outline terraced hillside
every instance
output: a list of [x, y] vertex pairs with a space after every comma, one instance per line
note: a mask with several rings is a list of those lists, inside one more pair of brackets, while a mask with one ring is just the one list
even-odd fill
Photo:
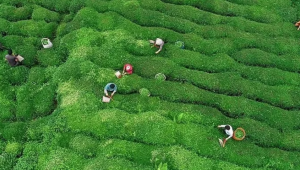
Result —
[[[23, 65], [11, 68], [4, 59], [6, 50], [0, 52], [3, 59], [0, 63], [0, 169], [30, 170], [34, 169], [111, 170], [188, 170], [221, 169], [231, 170], [242, 169], [300, 169], [300, 43], [300, 33], [294, 25], [300, 17], [300, 1], [292, 0], [166, 0], [0, 0], [0, 42], [25, 58]], [[229, 140], [224, 148], [220, 147], [217, 139], [226, 137], [224, 131], [216, 127], [221, 124], [231, 124], [233, 128], [242, 127], [246, 130], [246, 138], [242, 141]], [[103, 89], [108, 82], [114, 82], [119, 89], [110, 103], [102, 103]], [[122, 70], [124, 63], [131, 63], [134, 68], [134, 74], [117, 79], [114, 74], [116, 70]], [[166, 42], [161, 53], [155, 54], [156, 49], [150, 48], [149, 39], [161, 38]], [[47, 49], [42, 48], [41, 40], [45, 37], [50, 38], [54, 47]], [[157, 73], [163, 73], [167, 77], [165, 81], [160, 81], [154, 78]], [[151, 93], [150, 97], [141, 95], [138, 90], [147, 88]], [[174, 43], [178, 41], [184, 42], [185, 48], [181, 49]]]

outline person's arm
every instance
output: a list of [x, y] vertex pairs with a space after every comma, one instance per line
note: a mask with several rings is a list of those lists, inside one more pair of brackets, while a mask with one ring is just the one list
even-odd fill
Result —
[[154, 52], [157, 54], [161, 51], [164, 44], [161, 44], [158, 51]]
[[115, 91], [112, 92], [110, 97], [112, 98], [115, 93]]
[[227, 125], [219, 125], [218, 128], [223, 128]]
[[108, 96], [108, 93], [106, 87], [104, 90], [105, 95]]
[[234, 136], [232, 135], [231, 135], [225, 139], [227, 140], [226, 141], [232, 137]]
[[125, 74], [125, 65], [124, 65], [122, 74]]
[[115, 86], [115, 88], [111, 95], [112, 98], [113, 96], [117, 90], [117, 86]]
[[300, 25], [299, 25], [297, 30], [299, 30], [300, 29]]

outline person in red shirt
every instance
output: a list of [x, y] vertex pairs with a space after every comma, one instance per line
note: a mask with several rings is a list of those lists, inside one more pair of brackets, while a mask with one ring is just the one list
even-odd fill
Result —
[[300, 28], [300, 22], [299, 20], [296, 24], [295, 22], [295, 26], [299, 28], [296, 29], [299, 30]]
[[133, 68], [131, 64], [125, 64], [123, 68], [123, 75], [128, 74], [132, 74], [133, 72]]

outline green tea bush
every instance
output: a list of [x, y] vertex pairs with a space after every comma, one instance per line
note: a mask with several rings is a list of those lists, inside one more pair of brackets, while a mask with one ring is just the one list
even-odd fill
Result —
[[32, 12], [32, 8], [30, 6], [26, 6], [18, 8], [11, 6], [9, 6], [2, 4], [0, 6], [0, 18], [3, 18], [10, 21], [14, 21], [25, 20], [30, 18]]
[[[236, 30], [244, 31], [254, 33], [261, 33], [266, 35], [275, 36], [282, 36], [280, 35], [289, 36], [297, 36], [290, 25], [291, 24], [282, 23], [278, 24], [274, 23], [271, 25], [250, 21], [242, 17], [227, 17], [219, 15], [206, 11], [200, 10], [194, 7], [188, 6], [184, 6], [176, 5], [168, 3], [162, 3], [161, 1], [157, 1], [153, 2], [143, 0], [139, 4], [145, 9], [149, 9], [161, 12], [171, 16], [180, 18], [187, 19], [200, 25], [209, 25], [224, 24], [228, 25], [232, 26]], [[217, 32], [216, 30], [219, 26], [213, 28], [209, 26], [205, 30], [211, 29], [212, 32]], [[286, 15], [282, 18], [286, 21], [286, 16], [290, 15]], [[207, 36], [205, 32], [201, 36]], [[293, 11], [293, 9], [289, 9], [289, 11]], [[222, 33], [230, 33], [225, 31]], [[267, 31], [271, 29], [274, 31]], [[280, 29], [283, 27], [284, 25], [284, 29]], [[222, 25], [220, 26], [226, 26]]]
[[205, 3], [205, 1], [204, 0], [200, 1], [196, 1], [178, 0], [173, 1], [167, 0], [163, 0], [163, 2], [164, 2], [183, 5], [190, 5], [204, 10], [213, 12], [219, 14], [229, 16], [240, 16], [244, 17], [248, 19], [254, 20], [258, 22], [271, 23], [273, 23], [277, 21], [281, 21], [283, 20], [280, 16], [273, 13], [269, 10], [261, 7], [249, 6], [244, 6], [231, 3], [226, 1], [216, 0], [212, 1], [209, 3]]
[[151, 163], [149, 159], [154, 156], [153, 152], [160, 147], [156, 147], [147, 145], [142, 143], [128, 141], [124, 140], [114, 139], [110, 139], [102, 142], [102, 144], [100, 145], [98, 150], [99, 154], [103, 154], [110, 158], [116, 157], [128, 159], [142, 165], [151, 165]]
[[57, 26], [57, 24], [55, 23], [47, 23], [44, 21], [23, 20], [22, 20], [17, 22], [11, 23], [10, 27], [8, 31], [9, 34], [19, 35], [23, 36], [27, 36], [43, 38], [43, 37], [52, 38], [54, 33]]
[[71, 1], [65, 0], [55, 0], [51, 1], [43, 0], [33, 0], [34, 3], [39, 5], [50, 10], [62, 13], [67, 13], [69, 8], [70, 2]]
[[102, 13], [108, 11], [108, 10], [110, 3], [107, 1], [97, 1], [97, 2], [93, 0], [86, 0], [85, 3], [87, 7], [91, 7], [97, 10], [97, 11]]
[[36, 54], [37, 52], [36, 47], [35, 47], [31, 45], [24, 45], [15, 47], [16, 49], [16, 54], [18, 54], [25, 58], [24, 59], [22, 62], [25, 66], [32, 66], [36, 64]]
[[[197, 125], [183, 125], [178, 127], [177, 131], [181, 134], [178, 138], [178, 143], [180, 143], [184, 146], [188, 148], [202, 156], [210, 155], [214, 158], [222, 159], [226, 157], [226, 160], [238, 165], [254, 168], [255, 167], [260, 167], [267, 164], [267, 162], [273, 160], [277, 162], [281, 162], [280, 164], [275, 164], [273, 168], [284, 169], [284, 166], [297, 165], [297, 160], [296, 155], [289, 152], [277, 149], [269, 148], [262, 148], [248, 142], [243, 140], [243, 142], [231, 140], [227, 142], [225, 148], [220, 147], [217, 141], [218, 136], [214, 135], [215, 132], [208, 130], [204, 130], [204, 127]], [[283, 164], [282, 164], [282, 160], [284, 160], [289, 156], [287, 155], [291, 155], [290, 159]], [[200, 138], [194, 137], [198, 135], [203, 136], [212, 136], [205, 138]], [[235, 152], [239, 152], [242, 156], [236, 157]], [[264, 158], [268, 158], [263, 161], [260, 161]], [[252, 160], [250, 164], [249, 160]]]
[[[81, 9], [85, 7], [85, 2], [87, 1], [83, 0], [72, 0], [70, 3], [69, 7], [69, 11], [75, 13], [79, 11]], [[102, 1], [98, 2], [101, 3], [101, 2]]]
[[[83, 28], [78, 30], [77, 30], [70, 33], [62, 38], [60, 42], [60, 47], [62, 51], [70, 52], [70, 49], [73, 49], [77, 47], [85, 46], [90, 47], [94, 47], [101, 46], [101, 45], [103, 42], [103, 36], [98, 32], [92, 29], [87, 28]], [[83, 35], [92, 35], [94, 36], [85, 36], [85, 38], [82, 38]]]
[[32, 94], [34, 89], [32, 86], [28, 85], [24, 85], [19, 88], [18, 89], [16, 92], [17, 103], [16, 108], [16, 116], [18, 120], [29, 120], [33, 117], [34, 113], [34, 108], [32, 100]]
[[257, 49], [244, 49], [242, 50], [237, 52], [232, 55], [233, 58], [237, 61], [243, 63], [247, 65], [257, 66], [266, 67], [275, 67], [284, 70], [293, 72], [298, 71], [300, 70], [299, 66], [300, 62], [299, 60], [293, 57], [285, 56], [279, 57], [274, 54], [268, 53], [264, 51]]
[[54, 73], [53, 77], [56, 83], [69, 80], [70, 78], [74, 78], [77, 79], [81, 77], [83, 75], [80, 69], [78, 69], [78, 67], [82, 61], [78, 60], [69, 60], [59, 67], [55, 73]]
[[153, 168], [152, 166], [140, 165], [133, 162], [127, 159], [115, 157], [111, 158], [107, 158], [104, 156], [100, 156], [90, 161], [85, 165], [83, 169], [86, 170], [102, 169], [105, 170], [115, 169], [130, 170], [142, 170], [140, 169], [147, 170], [153, 170]]
[[29, 74], [27, 82], [33, 84], [43, 84], [47, 82], [48, 81], [45, 75], [45, 69], [40, 67], [33, 67], [32, 69], [31, 67]]
[[269, 9], [270, 10], [271, 10], [277, 14], [282, 16], [285, 22], [286, 21], [290, 21], [288, 22], [294, 21], [295, 14], [295, 10], [289, 1], [282, 1], [284, 0], [279, 1], [269, 0], [261, 2], [251, 2], [243, 0], [230, 0], [230, 2], [236, 3], [242, 5], [248, 5], [264, 7]]
[[39, 7], [37, 5], [33, 11], [32, 15], [32, 19], [36, 21], [45, 21], [49, 23], [50, 22], [58, 22], [60, 21], [60, 17], [59, 13], [49, 10], [45, 8]]
[[219, 72], [230, 71], [234, 69], [237, 65], [237, 63], [229, 56], [225, 54], [219, 54], [211, 56], [209, 56], [203, 55], [193, 51], [177, 49], [169, 46], [168, 48], [168, 52], [166, 54], [170, 60], [171, 60], [176, 63], [187, 68], [192, 69], [202, 70], [208, 72]]
[[6, 154], [2, 154], [0, 158], [0, 167], [4, 170], [9, 169], [13, 169], [13, 167], [17, 161], [17, 158], [15, 156], [8, 154], [4, 153]]
[[256, 81], [260, 81], [265, 84], [273, 86], [276, 85], [290, 85], [299, 86], [300, 78], [300, 76], [296, 73], [289, 72], [280, 70], [276, 68], [269, 68], [251, 67], [241, 67], [240, 71], [242, 76], [248, 79]]
[[166, 157], [168, 161], [168, 167], [172, 168], [173, 169], [212, 169], [216, 168], [219, 169], [226, 168], [230, 169], [239, 170], [248, 169], [248, 168], [241, 166], [236, 165], [232, 163], [223, 161], [218, 161], [211, 159], [203, 157], [200, 157], [195, 153], [183, 148], [178, 146], [174, 146], [167, 150]]
[[[117, 100], [121, 102], [122, 104], [117, 106], [118, 109], [124, 110], [129, 113], [132, 114], [140, 113], [150, 111], [155, 111], [159, 109], [160, 107], [160, 101], [158, 98], [154, 97], [142, 96], [138, 94], [126, 95], [122, 95], [122, 97], [119, 93], [115, 98]], [[145, 104], [146, 103], [148, 104]]]
[[84, 159], [80, 156], [71, 151], [71, 150], [63, 148], [58, 148], [50, 151], [50, 153], [45, 153], [39, 157], [41, 157], [44, 159], [39, 160], [38, 165], [38, 169], [52, 169], [54, 166], [55, 168], [56, 169], [83, 169], [84, 163]]
[[187, 19], [200, 25], [202, 24], [204, 25], [208, 25], [212, 24], [212, 25], [220, 23], [225, 17], [211, 13], [204, 11], [198, 9], [190, 6], [182, 6], [176, 5], [169, 3], [164, 3], [160, 1], [156, 0], [151, 2], [149, 1], [143, 0], [139, 3], [142, 8], [146, 9], [150, 9], [155, 11], [159, 11], [171, 16]]
[[15, 67], [12, 67], [7, 70], [6, 71], [7, 78], [10, 84], [13, 85], [20, 85], [24, 83], [27, 79], [29, 71], [29, 69], [27, 67], [23, 66], [19, 66]]
[[[10, 26], [10, 22], [2, 18], [0, 18], [0, 31], [2, 32], [6, 32]], [[2, 39], [1, 37], [0, 41]], [[1, 42], [2, 44], [2, 41]]]
[[59, 66], [66, 57], [66, 56], [61, 55], [55, 50], [57, 49], [43, 49], [38, 51], [37, 52], [37, 59], [38, 63], [42, 66]]
[[43, 116], [47, 115], [51, 113], [55, 106], [54, 104], [55, 102], [56, 92], [55, 94], [56, 88], [57, 87], [50, 83], [46, 84], [45, 84], [38, 89], [37, 88], [35, 92], [33, 95], [33, 100], [36, 116]]
[[126, 46], [125, 46], [127, 51], [131, 54], [139, 56], [152, 55], [154, 55], [157, 50], [157, 48], [156, 47], [152, 47], [155, 49], [151, 49], [150, 46], [149, 41], [141, 40], [134, 40], [136, 41], [131, 41], [127, 42]]
[[12, 141], [21, 142], [23, 141], [25, 137], [25, 133], [27, 128], [27, 124], [23, 122], [14, 122], [9, 124], [4, 127], [2, 135], [5, 140]]
[[5, 152], [14, 156], [20, 156], [23, 148], [21, 144], [17, 142], [10, 142], [6, 145], [5, 150]]
[[174, 135], [175, 131], [175, 126], [174, 122], [165, 119], [161, 116], [158, 114], [151, 112], [147, 112], [135, 117], [131, 120], [129, 126], [128, 124], [129, 133], [132, 135], [129, 135], [133, 137], [137, 140], [140, 140], [146, 143], [153, 144], [158, 144], [165, 145], [174, 144], [176, 141], [176, 136]]
[[92, 137], [79, 134], [72, 139], [71, 138], [70, 144], [70, 148], [74, 150], [83, 156], [87, 158], [93, 157], [96, 156], [97, 146], [98, 148], [98, 142], [94, 139]]
[[38, 38], [30, 37], [25, 37], [14, 35], [8, 35], [0, 39], [1, 44], [6, 47], [13, 50], [13, 51], [16, 55], [16, 52], [14, 51], [17, 46], [24, 46], [24, 44], [29, 45], [27, 46], [31, 45], [36, 46], [40, 45], [40, 40], [36, 39]]
[[1, 96], [0, 99], [0, 109], [1, 107], [0, 114], [0, 121], [11, 120], [14, 118], [15, 107], [16, 105], [14, 101], [12, 100], [10, 100], [3, 96]]

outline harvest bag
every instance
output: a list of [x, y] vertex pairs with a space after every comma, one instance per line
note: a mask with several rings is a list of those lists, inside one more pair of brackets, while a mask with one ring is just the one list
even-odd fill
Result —
[[49, 39], [48, 38], [45, 38], [41, 39], [42, 44], [44, 48], [51, 48], [53, 45]]

